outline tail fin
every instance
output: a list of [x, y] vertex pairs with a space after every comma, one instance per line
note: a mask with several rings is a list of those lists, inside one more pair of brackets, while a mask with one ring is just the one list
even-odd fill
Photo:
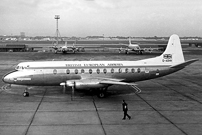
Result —
[[182, 51], [182, 47], [180, 41], [179, 36], [174, 34], [175, 35], [171, 35], [171, 37], [170, 37], [165, 51], [164, 52], [160, 57], [162, 58], [162, 62], [166, 62], [174, 64], [181, 63], [185, 61], [184, 58], [183, 52]]
[[162, 65], [168, 65], [172, 68], [182, 68], [196, 61], [198, 61], [198, 59], [194, 59], [186, 61], [184, 60], [184, 56], [182, 51], [182, 47], [180, 41], [179, 36], [174, 34], [175, 35], [172, 35], [169, 39], [166, 49], [163, 54], [154, 58], [150, 58], [145, 60], [141, 60], [145, 63], [154, 65], [153, 64], [155, 63], [156, 65], [160, 64], [160, 65], [164, 64]]
[[131, 37], [129, 37], [129, 45], [131, 45]]

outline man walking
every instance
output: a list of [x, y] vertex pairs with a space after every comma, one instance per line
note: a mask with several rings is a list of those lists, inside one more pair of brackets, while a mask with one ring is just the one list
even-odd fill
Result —
[[123, 121], [124, 120], [126, 119], [126, 115], [130, 120], [131, 118], [132, 117], [127, 114], [128, 109], [127, 102], [126, 104], [125, 100], [123, 100], [122, 105], [124, 113]]

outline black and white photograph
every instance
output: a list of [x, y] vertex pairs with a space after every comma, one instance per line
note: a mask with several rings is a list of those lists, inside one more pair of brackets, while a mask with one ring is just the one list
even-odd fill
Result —
[[73, 0], [1, 0], [0, 7], [0, 103], [0, 135], [202, 135], [202, 24], [202, 0], [196, 0]]

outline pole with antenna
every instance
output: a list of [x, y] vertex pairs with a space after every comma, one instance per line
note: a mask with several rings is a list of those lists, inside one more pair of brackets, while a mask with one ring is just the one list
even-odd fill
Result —
[[55, 15], [56, 23], [56, 36], [57, 34], [56, 44], [58, 47], [58, 37], [59, 33], [58, 24], [58, 19], [60, 19], [60, 15]]

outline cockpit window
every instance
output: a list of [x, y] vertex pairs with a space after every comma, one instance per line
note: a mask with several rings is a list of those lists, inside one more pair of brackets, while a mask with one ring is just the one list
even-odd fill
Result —
[[14, 69], [19, 70], [25, 69], [21, 66], [18, 66]]
[[20, 66], [16, 66], [15, 70], [16, 69], [17, 70], [21, 70], [26, 69], [26, 67]]
[[19, 68], [19, 66], [18, 66], [14, 69], [18, 70]]

